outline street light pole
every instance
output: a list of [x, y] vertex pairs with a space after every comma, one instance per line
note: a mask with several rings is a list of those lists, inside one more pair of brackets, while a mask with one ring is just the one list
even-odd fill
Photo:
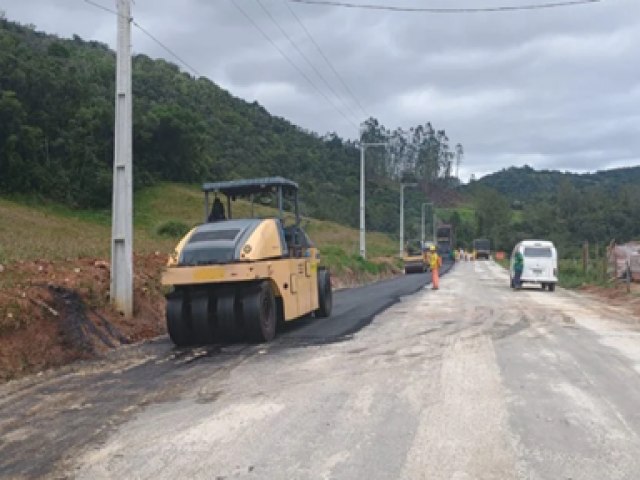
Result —
[[[366, 242], [365, 235], [366, 231], [365, 224], [365, 152], [367, 147], [381, 146], [385, 146], [388, 144], [383, 142], [371, 143], [365, 143], [361, 141], [360, 144], [360, 204], [360, 235], [359, 244], [360, 255], [364, 260], [366, 257]], [[363, 132], [361, 130], [361, 137]]]
[[361, 143], [360, 148], [360, 240], [360, 255], [364, 260], [366, 257], [366, 250], [365, 227], [365, 149], [365, 145]]
[[433, 240], [435, 245], [437, 246], [437, 233], [436, 235], [437, 229], [436, 223], [437, 225], [437, 216], [434, 208], [433, 219]]
[[401, 183], [400, 186], [400, 235], [399, 252], [399, 256], [402, 257], [404, 252], [404, 188], [407, 186], [416, 186], [416, 183], [406, 183], [408, 184]]
[[115, 110], [115, 125], [112, 214], [111, 271], [110, 298], [114, 306], [128, 318], [133, 315], [133, 251], [132, 247], [133, 233], [132, 208], [133, 204], [132, 191], [132, 98], [131, 75], [131, 13], [130, 0], [117, 0], [118, 17], [116, 89]]
[[426, 231], [426, 217], [425, 206], [429, 205], [433, 205], [433, 203], [429, 202], [424, 202], [426, 203], [422, 203], [421, 216], [421, 241], [423, 246], [424, 246]]

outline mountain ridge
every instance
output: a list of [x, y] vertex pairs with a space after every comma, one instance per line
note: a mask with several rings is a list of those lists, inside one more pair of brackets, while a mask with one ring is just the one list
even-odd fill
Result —
[[579, 190], [583, 190], [593, 187], [600, 187], [610, 193], [622, 187], [640, 182], [640, 166], [619, 167], [611, 169], [606, 169], [585, 173], [555, 170], [537, 170], [528, 165], [521, 167], [508, 167], [484, 176], [477, 180], [471, 182], [466, 186], [480, 185], [494, 189], [512, 201], [530, 202], [554, 195], [558, 188], [563, 182], [567, 182], [573, 187]]

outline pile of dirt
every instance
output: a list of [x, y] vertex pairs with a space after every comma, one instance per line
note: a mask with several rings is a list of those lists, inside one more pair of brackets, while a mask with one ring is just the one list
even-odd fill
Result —
[[131, 319], [126, 319], [111, 308], [108, 295], [110, 278], [109, 263], [103, 259], [83, 259], [63, 261], [40, 261], [18, 262], [5, 266], [0, 274], [0, 355], [0, 380], [4, 380], [82, 359], [94, 358], [115, 347], [153, 337], [165, 333], [163, 293], [160, 284], [160, 273], [167, 256], [156, 254], [135, 257], [135, 316]]

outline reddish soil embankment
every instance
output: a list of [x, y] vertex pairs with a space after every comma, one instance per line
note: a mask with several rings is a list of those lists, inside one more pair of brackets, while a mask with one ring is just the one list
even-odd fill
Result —
[[[25, 261], [3, 266], [0, 272], [0, 381], [7, 380], [69, 363], [76, 360], [94, 358], [116, 347], [152, 338], [166, 333], [163, 290], [160, 284], [160, 275], [166, 261], [166, 255], [158, 253], [135, 257], [135, 314], [133, 319], [126, 319], [110, 307], [109, 299], [110, 265], [105, 259], [82, 259], [63, 261]], [[399, 271], [391, 259], [378, 259], [385, 265], [378, 273], [355, 272], [347, 269], [332, 277], [333, 289], [340, 289], [368, 283], [397, 275]]]
[[166, 260], [166, 255], [153, 254], [135, 257], [135, 315], [133, 319], [126, 319], [112, 309], [109, 303], [109, 263], [102, 259], [84, 259], [65, 261], [28, 261], [5, 265], [0, 273], [0, 381], [85, 358], [92, 358], [117, 346], [156, 336], [165, 332], [163, 297], [159, 282], [160, 272]]

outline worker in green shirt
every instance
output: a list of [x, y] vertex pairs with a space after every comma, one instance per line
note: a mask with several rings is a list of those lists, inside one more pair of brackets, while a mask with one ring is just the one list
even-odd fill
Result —
[[521, 277], [523, 272], [524, 266], [524, 258], [521, 252], [517, 251], [514, 258], [514, 286], [517, 290], [521, 288]]

